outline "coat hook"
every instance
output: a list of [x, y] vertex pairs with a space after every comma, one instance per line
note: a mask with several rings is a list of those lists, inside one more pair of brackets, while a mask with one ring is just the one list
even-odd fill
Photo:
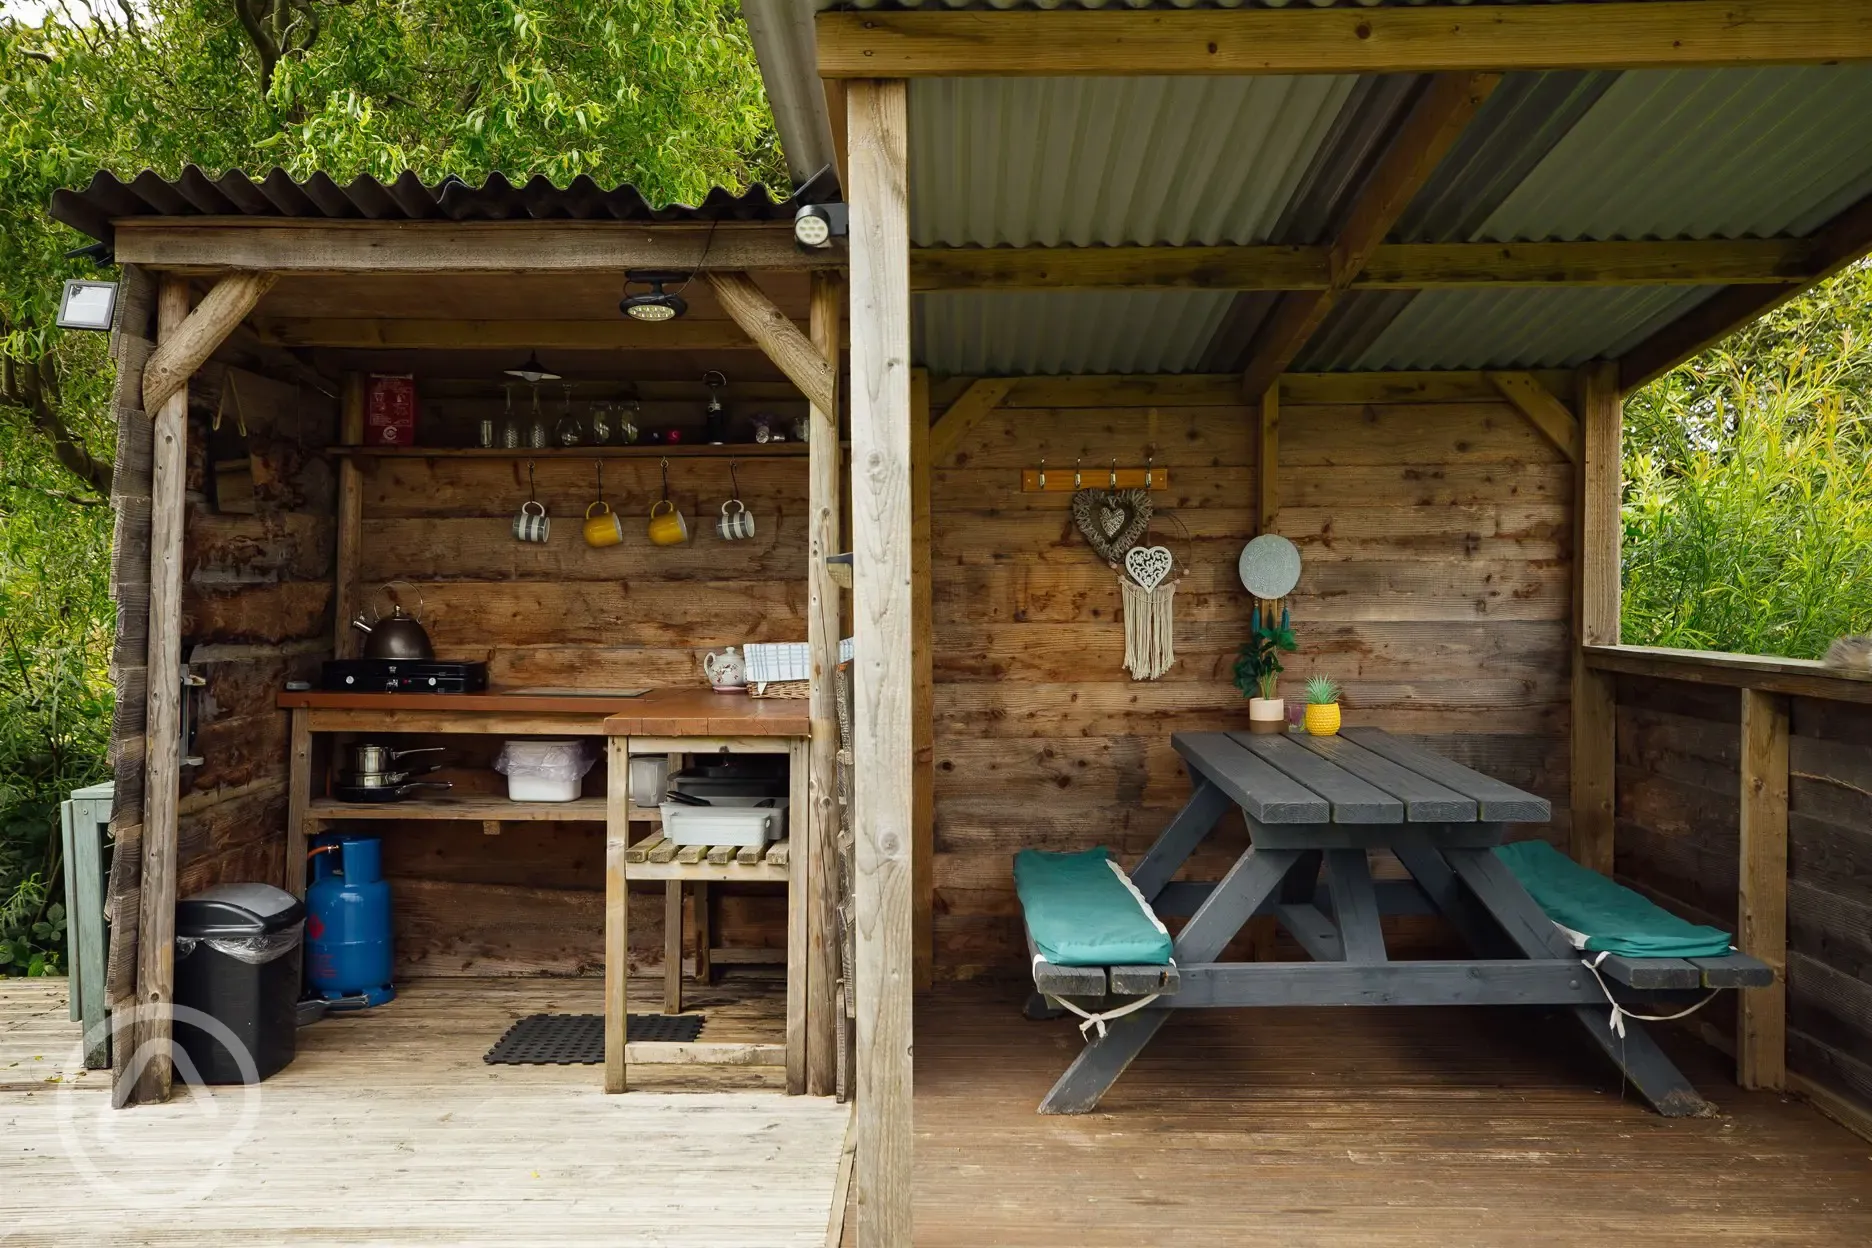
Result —
[[1111, 462], [1109, 480], [1109, 488], [1113, 490], [1117, 489], [1118, 479], [1116, 466], [1117, 460], [1115, 457]]
[[1046, 479], [1045, 460], [1043, 456], [1040, 460], [1040, 464], [1038, 476], [1038, 488], [1043, 492], [1046, 488]]
[[1145, 476], [1145, 489], [1149, 490], [1153, 488], [1153, 475], [1154, 455], [1147, 455], [1147, 464]]
[[1075, 491], [1082, 488], [1082, 477], [1080, 468], [1082, 461], [1082, 457], [1075, 460], [1074, 484]]

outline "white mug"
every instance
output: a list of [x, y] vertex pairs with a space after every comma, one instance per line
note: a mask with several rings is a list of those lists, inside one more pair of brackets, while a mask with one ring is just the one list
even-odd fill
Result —
[[513, 523], [513, 535], [522, 542], [545, 543], [548, 539], [550, 522], [543, 504], [534, 499], [523, 504]]
[[755, 519], [738, 497], [724, 503], [717, 524], [718, 534], [726, 541], [750, 539], [755, 533]]

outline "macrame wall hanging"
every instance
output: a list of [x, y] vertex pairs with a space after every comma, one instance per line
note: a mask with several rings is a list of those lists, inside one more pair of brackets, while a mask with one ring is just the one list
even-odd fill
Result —
[[1156, 680], [1175, 664], [1173, 607], [1176, 588], [1176, 559], [1166, 545], [1144, 545], [1155, 513], [1149, 490], [1152, 484], [1148, 468], [1144, 489], [1080, 488], [1074, 492], [1071, 509], [1075, 524], [1088, 543], [1120, 577], [1126, 644], [1123, 664], [1134, 680]]

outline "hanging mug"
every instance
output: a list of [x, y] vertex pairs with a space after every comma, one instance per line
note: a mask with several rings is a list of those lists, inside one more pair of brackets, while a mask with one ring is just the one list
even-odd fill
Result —
[[755, 535], [755, 520], [742, 501], [737, 498], [729, 500], [722, 505], [722, 513], [717, 523], [718, 534], [725, 540], [733, 541], [751, 538]]
[[660, 546], [671, 546], [687, 542], [689, 535], [686, 519], [671, 500], [665, 498], [654, 504], [651, 510], [647, 531], [651, 543]]
[[522, 542], [547, 543], [550, 524], [544, 505], [535, 500], [528, 500], [522, 506], [513, 523], [513, 535]]
[[588, 545], [599, 548], [617, 545], [624, 540], [624, 530], [621, 519], [604, 501], [598, 500], [589, 505], [585, 514], [583, 529], [584, 538]]

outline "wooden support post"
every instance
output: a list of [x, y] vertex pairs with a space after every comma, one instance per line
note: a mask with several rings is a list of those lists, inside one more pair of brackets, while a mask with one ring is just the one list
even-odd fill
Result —
[[671, 880], [665, 883], [664, 982], [664, 1013], [673, 1015], [682, 1013], [683, 887], [681, 881]]
[[710, 882], [696, 881], [691, 884], [691, 907], [694, 932], [694, 978], [699, 985], [707, 986], [713, 983], [713, 965], [711, 959], [711, 943], [713, 935], [713, 897]]
[[1262, 392], [1259, 409], [1257, 456], [1257, 496], [1258, 534], [1275, 532], [1279, 509], [1278, 470], [1279, 384], [1277, 379]]
[[712, 272], [707, 275], [719, 302], [732, 318], [779, 370], [800, 389], [812, 405], [836, 411], [835, 368], [810, 338], [800, 330], [786, 314], [777, 307], [745, 272]]
[[[808, 1091], [808, 1063], [810, 1003], [810, 944], [811, 904], [809, 894], [810, 861], [805, 853], [789, 853], [786, 959], [787, 972], [785, 1065], [787, 1094], [798, 1095]], [[809, 804], [810, 738], [795, 738], [788, 745], [789, 807], [798, 811]], [[794, 848], [804, 848], [803, 841], [796, 837], [792, 841]]]
[[309, 728], [309, 710], [295, 707], [290, 713], [289, 771], [288, 808], [283, 886], [296, 897], [304, 898], [309, 834], [309, 805], [313, 780], [313, 738]]
[[[1620, 636], [1620, 593], [1622, 408], [1615, 362], [1598, 362], [1583, 368], [1578, 386], [1582, 453], [1576, 480], [1575, 619], [1578, 645], [1618, 644]], [[1571, 850], [1577, 861], [1608, 876], [1614, 873], [1616, 713], [1613, 679], [1609, 673], [1589, 668], [1576, 645], [1572, 684]]]
[[[807, 1011], [807, 1091], [815, 1096], [835, 1093], [838, 1020], [835, 1013], [837, 920], [837, 754], [839, 747], [835, 683], [842, 634], [840, 588], [832, 578], [827, 559], [841, 552], [841, 455], [838, 409], [813, 406], [809, 412], [809, 495], [808, 640], [812, 663], [809, 710], [811, 721], [808, 794], [801, 834], [794, 834], [796, 849], [804, 852], [808, 870]], [[809, 325], [814, 345], [833, 368], [835, 384], [839, 366], [844, 282], [836, 273], [815, 273], [811, 279]], [[841, 133], [843, 91], [839, 90]]]
[[912, 825], [913, 933], [913, 987], [925, 991], [933, 985], [934, 832], [933, 617], [931, 566], [932, 516], [932, 455], [928, 372], [919, 368], [912, 373], [910, 428], [911, 483], [912, 711], [914, 753]]
[[[334, 569], [334, 655], [340, 658], [354, 657], [361, 651], [361, 639], [350, 623], [361, 608], [358, 579], [361, 558], [361, 527], [362, 493], [360, 461], [354, 456], [345, 456], [340, 459], [336, 524], [336, 551]], [[340, 444], [350, 446], [362, 445], [367, 400], [365, 375], [355, 372], [344, 375], [341, 396]]]
[[855, 668], [857, 1087], [857, 1183], [860, 1248], [897, 1248], [912, 1242], [912, 851], [914, 791], [911, 552], [911, 406], [907, 183], [907, 94], [904, 81], [859, 79], [848, 85], [850, 239]]
[[1787, 697], [1748, 688], [1741, 690], [1741, 770], [1740, 849], [1737, 944], [1741, 951], [1758, 958], [1774, 970], [1777, 981], [1771, 986], [1738, 994], [1737, 1079], [1743, 1088], [1780, 1091], [1786, 1087], [1787, 863], [1789, 786], [1789, 710]]
[[604, 966], [604, 1018], [605, 1046], [604, 1087], [607, 1094], [626, 1091], [627, 990], [629, 968], [627, 893], [625, 854], [628, 847], [630, 803], [628, 737], [607, 738]]
[[[163, 336], [143, 369], [144, 410], [153, 415], [175, 393], [186, 390], [188, 380], [213, 353], [273, 285], [277, 277], [272, 273], [237, 272], [222, 277], [194, 310]], [[186, 292], [180, 297], [186, 302]]]
[[[160, 1102], [168, 1098], [174, 1073], [171, 1058], [174, 917], [177, 890], [181, 695], [181, 616], [187, 463], [187, 375], [169, 390], [159, 409], [148, 410], [154, 425], [146, 700], [144, 809], [136, 997], [139, 1010], [134, 1056], [142, 1065], [136, 1076], [136, 1100]], [[162, 279], [158, 299], [158, 350], [175, 339], [190, 315], [188, 279], [170, 274]]]

